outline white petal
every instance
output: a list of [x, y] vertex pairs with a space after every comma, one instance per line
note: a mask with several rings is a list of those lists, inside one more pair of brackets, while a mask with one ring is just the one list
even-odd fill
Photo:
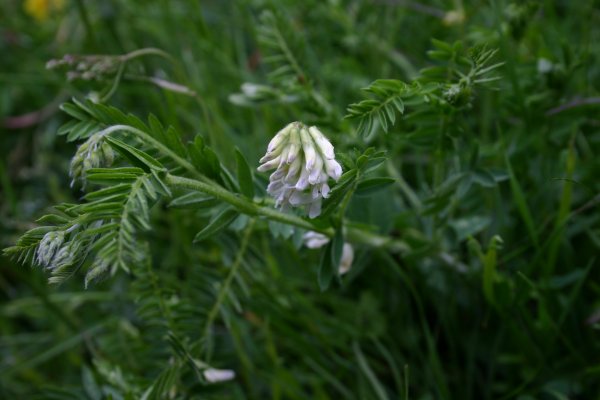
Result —
[[351, 268], [353, 262], [354, 254], [353, 247], [348, 243], [344, 243], [342, 255], [339, 267], [337, 272], [341, 275], [347, 273]]
[[270, 175], [269, 179], [271, 182], [279, 180], [283, 180], [281, 179], [286, 175], [286, 171], [287, 172], [285, 168], [278, 168], [277, 170]]
[[302, 205], [311, 203], [313, 200], [310, 194], [297, 191], [294, 191], [291, 195], [289, 199], [289, 203], [294, 206]]
[[234, 370], [223, 370], [219, 369], [209, 368], [204, 371], [203, 374], [206, 380], [210, 383], [215, 383], [233, 380], [236, 376]]
[[273, 151], [269, 152], [268, 152], [259, 160], [259, 164], [260, 162], [261, 164], [272, 160], [281, 154], [281, 148], [278, 148]]
[[315, 159], [315, 163], [312, 170], [311, 171], [308, 179], [310, 184], [314, 184], [318, 183], [323, 167], [323, 159], [319, 156], [318, 155]]
[[313, 249], [319, 248], [327, 244], [330, 239], [326, 236], [317, 232], [309, 231], [303, 235], [303, 239], [306, 247]]
[[277, 167], [280, 163], [281, 159], [281, 155], [272, 160], [259, 166], [257, 169], [260, 172], [264, 172]]
[[328, 175], [333, 179], [337, 181], [340, 177], [342, 173], [342, 169], [340, 164], [335, 160], [326, 160], [325, 163], [325, 168], [327, 172]]
[[297, 190], [304, 190], [308, 187], [309, 183], [308, 180], [309, 175], [309, 171], [305, 168], [302, 168], [300, 176], [295, 186]]
[[268, 193], [272, 194], [276, 192], [278, 192], [282, 189], [284, 185], [282, 181], [273, 181], [268, 185], [267, 190]]
[[300, 150], [300, 146], [295, 144], [289, 144], [288, 147], [289, 151], [286, 160], [287, 164], [290, 164], [294, 162], [299, 156]]
[[321, 186], [321, 193], [323, 198], [328, 198], [329, 196], [330, 188], [327, 183], [323, 183]]
[[316, 200], [315, 200], [310, 204], [308, 212], [309, 216], [310, 219], [315, 218], [321, 214], [321, 200], [320, 198]]
[[282, 129], [273, 137], [268, 146], [268, 152], [272, 151], [278, 146], [288, 139], [289, 132], [292, 127], [293, 127], [295, 123], [293, 122], [287, 125]]
[[309, 128], [310, 134], [318, 146], [321, 152], [327, 159], [331, 159], [335, 158], [334, 148], [327, 138], [314, 126]]
[[325, 170], [322, 170], [322, 171], [317, 183], [321, 184], [326, 183], [328, 182], [329, 178], [329, 176]]
[[288, 167], [288, 171], [285, 177], [285, 182], [290, 184], [295, 185], [299, 178], [298, 174], [303, 165], [303, 161], [301, 157], [299, 157]]
[[314, 185], [311, 192], [312, 201], [313, 200], [317, 199], [320, 195], [320, 188], [318, 185]]
[[317, 156], [313, 141], [311, 137], [306, 128], [305, 128], [300, 131], [301, 140], [306, 162], [306, 169], [312, 172], [312, 170], [317, 158]]

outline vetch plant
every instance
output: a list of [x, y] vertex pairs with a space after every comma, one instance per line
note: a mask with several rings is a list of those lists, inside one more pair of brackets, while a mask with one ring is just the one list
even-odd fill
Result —
[[[558, 32], [569, 33], [563, 49], [533, 32], [567, 9], [591, 16], [590, 8], [545, 2], [531, 18], [519, 18], [520, 40], [497, 1], [492, 7], [456, 4], [453, 12], [442, 1], [424, 8], [414, 2], [332, 1], [285, 2], [272, 13], [264, 1], [247, 0], [232, 13], [230, 2], [166, 2], [143, 8], [127, 0], [102, 5], [99, 18], [94, 1], [74, 1], [49, 48], [58, 55], [39, 76], [51, 85], [35, 84], [23, 99], [2, 88], [3, 108], [16, 111], [45, 101], [60, 84], [61, 113], [54, 115], [54, 102], [31, 120], [37, 129], [4, 137], [13, 149], [0, 162], [0, 213], [5, 253], [20, 264], [40, 267], [41, 272], [5, 267], [0, 277], [3, 296], [0, 392], [1, 398], [40, 398], [191, 399], [199, 398], [372, 399], [586, 398], [597, 394], [594, 335], [599, 321], [594, 286], [587, 284], [597, 247], [594, 207], [583, 187], [596, 191], [593, 160], [597, 116], [583, 109], [594, 107], [596, 71], [580, 74], [597, 44], [592, 39], [597, 24], [578, 22]], [[15, 81], [30, 79], [27, 70], [43, 64], [37, 59], [1, 61], [19, 72]], [[31, 36], [24, 51], [46, 46], [48, 31]], [[20, 28], [8, 18], [6, 43], [13, 52], [9, 33]], [[76, 28], [68, 49], [60, 46], [72, 26]], [[538, 70], [534, 62], [542, 57], [555, 67]], [[38, 284], [42, 274], [59, 287]], [[33, 226], [26, 223], [34, 213], [43, 215]], [[167, 50], [131, 48], [141, 43]], [[55, 79], [59, 68], [68, 79]]]
[[[325, 291], [336, 281], [358, 263], [354, 251], [379, 251], [398, 257], [410, 254], [419, 243], [413, 236], [407, 241], [398, 235], [382, 235], [376, 225], [353, 220], [357, 217], [348, 212], [353, 203], [364, 204], [377, 192], [388, 189], [398, 181], [397, 176], [387, 176], [385, 169], [395, 173], [384, 151], [370, 147], [364, 150], [360, 141], [336, 154], [332, 141], [315, 125], [298, 122], [289, 123], [271, 138], [257, 168], [258, 172], [271, 172], [266, 192], [272, 199], [261, 196], [260, 179], [256, 179], [246, 155], [235, 148], [235, 169], [231, 170], [226, 155], [217, 152], [201, 134], [184, 141], [185, 136], [174, 127], [164, 125], [152, 114], [146, 121], [103, 103], [114, 94], [128, 59], [121, 56], [108, 60], [118, 69], [111, 88], [97, 101], [74, 99], [60, 108], [73, 118], [58, 130], [69, 141], [83, 141], [72, 158], [70, 172], [73, 185], [85, 192], [80, 202], [56, 205], [55, 211], [41, 218], [39, 227], [29, 230], [6, 253], [22, 263], [42, 266], [50, 275], [49, 282], [58, 284], [84, 270], [85, 287], [121, 272], [133, 276], [147, 319], [162, 319], [172, 347], [173, 359], [146, 393], [160, 393], [163, 379], [175, 379], [187, 364], [201, 383], [223, 383], [234, 380], [236, 373], [207, 367], [216, 348], [215, 324], [219, 316], [224, 319], [243, 310], [242, 302], [251, 300], [246, 288], [259, 281], [254, 271], [248, 278], [248, 266], [260, 253], [256, 239], [265, 233], [273, 238], [273, 245], [296, 246], [304, 258], [311, 255], [300, 246], [320, 251], [320, 261], [312, 263], [319, 290]], [[228, 268], [224, 277], [214, 276], [210, 269], [198, 267], [200, 290], [215, 292], [210, 296], [200, 296], [193, 308], [203, 314], [201, 333], [181, 327], [177, 320], [191, 320], [189, 304], [163, 293], [153, 267], [153, 253], [150, 242], [160, 219], [176, 214], [178, 223], [201, 220], [201, 225], [185, 246], [193, 251], [216, 238], [231, 246], [226, 257]], [[349, 117], [361, 120], [353, 137], [377, 130], [377, 123], [387, 133], [396, 121], [396, 112], [409, 113], [416, 106], [438, 112], [457, 111], [473, 98], [470, 89], [478, 72], [471, 72], [458, 82], [431, 82], [433, 78], [422, 77], [409, 84], [393, 80], [377, 80], [367, 90], [377, 97], [349, 106]], [[326, 120], [334, 138], [347, 134], [341, 119], [302, 71], [282, 41], [271, 49], [286, 55], [277, 62], [293, 66], [275, 80], [281, 105], [286, 97], [297, 96], [298, 102]], [[87, 68], [101, 81], [112, 70], [99, 68], [109, 64], [98, 57], [80, 59], [81, 73]], [[280, 38], [271, 15], [265, 20], [271, 26], [264, 34], [269, 38]], [[70, 59], [57, 64], [77, 69], [79, 65]], [[248, 314], [247, 319], [262, 327], [263, 321]], [[468, 94], [467, 99], [459, 101], [461, 90]]]

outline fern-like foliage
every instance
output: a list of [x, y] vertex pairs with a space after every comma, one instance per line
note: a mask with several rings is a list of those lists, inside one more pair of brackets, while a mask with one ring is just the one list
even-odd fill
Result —
[[[84, 195], [82, 204], [63, 204], [55, 207], [55, 212], [41, 218], [38, 222], [44, 225], [26, 232], [15, 245], [3, 251], [20, 263], [40, 266], [50, 270], [50, 283], [60, 283], [84, 266], [87, 270], [85, 282], [87, 284], [117, 270], [131, 271], [131, 266], [144, 258], [139, 234], [150, 229], [150, 210], [161, 198], [173, 196], [163, 179], [168, 172], [195, 175], [205, 179], [212, 178], [230, 188], [240, 189], [234, 177], [223, 167], [214, 153], [199, 137], [186, 148], [181, 141], [179, 134], [172, 128], [165, 128], [151, 115], [147, 124], [132, 115], [126, 115], [114, 107], [74, 100], [61, 108], [74, 119], [60, 128], [59, 133], [67, 136], [67, 141], [86, 140], [78, 149], [71, 163], [71, 174], [74, 184], [81, 182], [84, 189], [94, 188]], [[125, 166], [108, 167], [116, 160]]]
[[51, 272], [50, 283], [61, 283], [87, 262], [86, 285], [109, 272], [114, 273], [119, 269], [130, 271], [130, 266], [144, 258], [144, 253], [139, 243], [139, 232], [149, 230], [150, 208], [161, 196], [169, 196], [168, 190], [155, 171], [147, 172], [140, 168], [124, 168], [99, 168], [88, 171], [87, 180], [104, 187], [84, 195], [85, 203], [76, 205], [66, 204], [57, 207], [58, 213], [45, 216], [41, 221], [52, 222], [56, 224], [32, 229], [19, 240], [16, 245], [5, 250], [7, 254], [11, 255], [21, 263], [32, 263], [46, 268]]
[[423, 96], [434, 91], [437, 85], [429, 85], [425, 88], [417, 80], [410, 85], [398, 80], [388, 79], [381, 79], [375, 81], [363, 90], [371, 96], [371, 99], [364, 100], [358, 103], [351, 104], [348, 108], [348, 114], [346, 118], [359, 120], [358, 132], [364, 136], [373, 130], [373, 125], [376, 120], [386, 133], [396, 122], [396, 113], [404, 114], [405, 110], [405, 102], [412, 100], [411, 106], [420, 100], [416, 96]]
[[304, 39], [293, 27], [288, 18], [278, 13], [267, 10], [261, 14], [257, 26], [257, 37], [262, 55], [261, 59], [268, 71], [267, 76], [268, 84], [245, 83], [241, 85], [241, 92], [232, 94], [229, 99], [235, 104], [242, 106], [251, 106], [261, 104], [280, 104], [299, 103], [307, 111], [321, 118], [332, 114], [334, 110], [331, 104], [315, 87], [315, 82], [311, 78], [311, 72], [308, 65], [302, 61], [306, 59], [306, 51]]
[[437, 40], [432, 40], [435, 50], [428, 52], [428, 56], [434, 60], [446, 64], [423, 69], [419, 77], [409, 84], [396, 79], [383, 79], [377, 80], [364, 89], [369, 98], [348, 106], [346, 118], [359, 120], [357, 130], [358, 134], [364, 137], [375, 131], [377, 123], [386, 134], [395, 123], [398, 114], [403, 115], [408, 106], [418, 111], [425, 112], [436, 109], [441, 111], [469, 107], [473, 96], [473, 90], [479, 86], [489, 86], [490, 83], [498, 81], [500, 77], [491, 74], [504, 63], [489, 64], [498, 51], [479, 46], [470, 49], [467, 56], [463, 54], [461, 42], [457, 42], [453, 45]]
[[302, 45], [299, 39], [290, 28], [289, 22], [270, 11], [264, 11], [260, 17], [260, 23], [258, 26], [258, 41], [262, 48], [266, 53], [263, 60], [269, 67], [270, 71], [268, 76], [270, 81], [274, 84], [281, 87], [300, 87], [306, 85], [308, 79], [299, 59], [294, 54], [302, 51]]

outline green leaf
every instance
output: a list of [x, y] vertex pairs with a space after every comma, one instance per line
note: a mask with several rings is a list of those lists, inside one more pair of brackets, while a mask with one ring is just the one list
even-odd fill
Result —
[[219, 201], [215, 198], [207, 196], [201, 193], [196, 192], [192, 192], [181, 196], [175, 199], [168, 204], [168, 207], [175, 208], [198, 209], [208, 208], [219, 204]]
[[490, 241], [487, 252], [484, 256], [482, 261], [483, 263], [483, 291], [486, 298], [489, 303], [495, 306], [496, 302], [494, 291], [494, 285], [497, 279], [497, 274], [496, 270], [497, 264], [497, 249], [502, 243], [502, 239], [496, 235]]
[[197, 135], [188, 148], [189, 154], [193, 164], [198, 170], [213, 179], [217, 180], [222, 183], [222, 179], [220, 177], [221, 168], [219, 160], [217, 156], [212, 149], [205, 145], [204, 140], [201, 135]]
[[336, 185], [332, 189], [330, 193], [328, 198], [324, 200], [323, 204], [322, 211], [320, 218], [326, 218], [332, 214], [337, 210], [339, 205], [344, 198], [351, 189], [352, 188], [357, 176], [357, 169], [352, 169], [352, 170], [345, 172], [341, 177]]
[[75, 120], [71, 120], [64, 124], [58, 129], [57, 134], [58, 135], [60, 136], [68, 134], [72, 129], [80, 123], [80, 121]]
[[456, 233], [458, 241], [462, 241], [468, 237], [476, 234], [487, 228], [491, 222], [491, 218], [485, 216], [481, 216], [475, 215], [450, 221], [449, 226], [453, 228]]
[[[118, 182], [123, 182], [123, 185], [135, 180], [145, 172], [142, 169], [133, 167], [126, 167], [124, 168], [95, 168], [91, 169], [86, 172], [86, 180], [98, 183], [107, 183], [113, 185]], [[125, 186], [119, 186], [120, 190], [125, 188]]]
[[117, 151], [130, 160], [134, 164], [138, 166], [147, 172], [154, 170], [165, 171], [165, 167], [155, 159], [146, 153], [108, 135], [105, 140]]
[[331, 252], [331, 262], [334, 267], [336, 267], [340, 265], [342, 254], [343, 253], [344, 239], [342, 229], [337, 229], [334, 236], [331, 241], [332, 245]]
[[196, 235], [193, 242], [196, 243], [204, 240], [219, 233], [219, 232], [227, 227], [239, 214], [236, 210], [231, 208], [227, 208], [219, 214], [201, 231]]
[[237, 165], [237, 173], [238, 181], [241, 193], [245, 196], [250, 199], [254, 199], [254, 189], [252, 173], [247, 161], [243, 155], [237, 147], [235, 153]]
[[376, 395], [375, 399], [376, 398], [380, 400], [387, 400], [389, 399], [385, 390], [382, 383], [378, 380], [377, 376], [370, 366], [358, 343], [354, 342], [352, 347], [357, 360], [357, 363], [363, 373], [367, 378], [371, 385]]
[[325, 247], [323, 251], [321, 256], [321, 260], [318, 271], [318, 282], [321, 292], [327, 290], [330, 284], [335, 272], [334, 264], [332, 262], [332, 242], [330, 241]]
[[491, 187], [495, 187], [497, 184], [494, 176], [491, 172], [486, 169], [480, 168], [476, 168], [473, 172], [472, 176], [474, 181], [475, 182], [484, 187], [490, 188]]
[[82, 121], [77, 123], [70, 131], [67, 136], [67, 141], [72, 142], [81, 139], [85, 139], [89, 137], [100, 130], [100, 126], [97, 122], [90, 120]]
[[387, 177], [375, 177], [373, 178], [366, 179], [358, 183], [356, 192], [356, 195], [363, 196], [370, 195], [391, 185], [395, 182], [395, 179]]
[[83, 121], [91, 119], [91, 116], [84, 111], [73, 103], [65, 103], [61, 104], [60, 109], [69, 115], [79, 120]]
[[530, 236], [535, 246], [539, 247], [539, 239], [531, 213], [524, 194], [520, 184], [514, 173], [509, 157], [506, 154], [505, 161], [509, 178], [513, 199], [522, 218], [526, 226]]

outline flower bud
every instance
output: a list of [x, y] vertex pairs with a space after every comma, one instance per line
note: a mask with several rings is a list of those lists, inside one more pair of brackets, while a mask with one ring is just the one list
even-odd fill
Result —
[[344, 243], [343, 248], [342, 254], [338, 270], [339, 275], [342, 275], [348, 272], [351, 268], [353, 262], [354, 256], [354, 251], [352, 246], [348, 243]]
[[228, 381], [235, 379], [235, 371], [231, 370], [226, 369], [226, 370], [211, 368], [209, 368], [203, 371], [204, 378], [210, 383], [216, 383]]
[[61, 246], [64, 240], [65, 232], [63, 231], [51, 231], [46, 233], [40, 242], [36, 253], [37, 257], [37, 261], [41, 266], [48, 267], [50, 266], [55, 255], [57, 251]]
[[[304, 245], [311, 249], [317, 249], [322, 247], [328, 244], [330, 240], [327, 236], [313, 231], [309, 231], [303, 235]], [[354, 251], [352, 245], [348, 243], [344, 243], [343, 247], [342, 254], [338, 268], [338, 274], [342, 275], [348, 272], [351, 268], [354, 258]]]
[[86, 142], [79, 146], [71, 162], [70, 169], [70, 175], [72, 178], [71, 186], [73, 186], [77, 180], [82, 180], [85, 188], [85, 176], [87, 171], [92, 168], [96, 168], [104, 166], [109, 166], [113, 163], [115, 155], [110, 145], [104, 141], [104, 134], [99, 132], [90, 136]]

